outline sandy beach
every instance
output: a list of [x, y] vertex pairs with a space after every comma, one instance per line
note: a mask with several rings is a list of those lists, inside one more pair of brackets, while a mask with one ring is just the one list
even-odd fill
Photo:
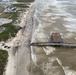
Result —
[[[32, 9], [34, 9], [33, 4], [31, 4], [29, 10], [25, 13], [24, 14], [22, 18], [22, 20], [20, 24], [19, 25], [21, 28], [22, 26], [22, 29], [18, 31], [17, 35], [15, 36], [17, 37], [11, 38], [5, 42], [1, 41], [3, 42], [0, 42], [0, 49], [8, 51], [8, 56], [9, 54], [8, 61], [6, 67], [5, 75], [17, 75], [21, 74], [22, 75], [23, 74], [24, 75], [24, 73], [25, 72], [25, 75], [27, 73], [27, 75], [30, 75], [28, 74], [26, 69], [28, 68], [26, 68], [25, 67], [27, 67], [28, 63], [30, 63], [30, 48], [28, 44], [29, 44], [31, 37], [33, 24], [32, 26], [33, 21], [32, 23], [33, 19], [32, 15], [34, 10]], [[26, 56], [25, 60], [21, 60], [23, 61], [20, 60], [23, 59], [22, 55], [24, 54], [25, 52], [25, 58]], [[25, 63], [23, 63], [21, 66], [19, 66], [17, 65], [20, 65], [20, 61], [22, 63], [23, 62], [27, 62]], [[22, 65], [22, 68], [24, 64], [25, 64], [25, 66], [24, 69], [22, 70], [21, 67]], [[25, 42], [25, 46], [23, 46], [24, 44]], [[9, 47], [11, 48], [6, 48]], [[25, 70], [24, 72], [23, 70]], [[5, 47], [6, 46], [8, 47]]]
[[2, 18], [0, 18], [0, 26], [4, 24], [7, 24], [12, 22], [12, 19]]

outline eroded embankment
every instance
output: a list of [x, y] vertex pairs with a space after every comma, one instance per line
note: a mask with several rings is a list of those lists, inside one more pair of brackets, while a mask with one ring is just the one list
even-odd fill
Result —
[[30, 57], [31, 53], [31, 50], [29, 44], [31, 40], [32, 33], [33, 25], [33, 19], [34, 9], [34, 5], [32, 5], [29, 10], [26, 16], [26, 18], [23, 23], [24, 25], [25, 23], [25, 26], [23, 30], [23, 36], [22, 40], [21, 45], [18, 49], [18, 51], [16, 53], [16, 75], [29, 75], [29, 72], [28, 72], [30, 68], [26, 68], [30, 65], [31, 59], [31, 55]]

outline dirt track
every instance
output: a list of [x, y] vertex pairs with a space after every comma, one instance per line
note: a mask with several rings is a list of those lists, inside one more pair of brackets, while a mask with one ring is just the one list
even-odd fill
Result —
[[31, 58], [30, 54], [31, 56], [31, 50], [29, 45], [32, 33], [33, 25], [33, 15], [32, 17], [33, 13], [34, 10], [33, 9], [35, 7], [32, 6], [32, 10], [30, 7], [31, 11], [30, 9], [29, 12], [26, 17], [26, 22], [24, 22], [25, 24], [25, 26], [23, 30], [23, 37], [24, 35], [23, 39], [23, 43], [22, 41], [21, 45], [18, 50], [16, 54], [17, 58], [16, 56], [16, 62], [17, 60], [16, 64], [17, 62], [16, 67], [16, 75], [26, 75], [24, 74], [29, 75], [28, 71], [27, 70], [27, 66], [30, 64]]

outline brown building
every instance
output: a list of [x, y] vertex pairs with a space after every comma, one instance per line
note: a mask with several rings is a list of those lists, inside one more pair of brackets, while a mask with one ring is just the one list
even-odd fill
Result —
[[62, 43], [63, 41], [61, 37], [60, 33], [52, 33], [51, 38], [52, 42], [55, 43]]

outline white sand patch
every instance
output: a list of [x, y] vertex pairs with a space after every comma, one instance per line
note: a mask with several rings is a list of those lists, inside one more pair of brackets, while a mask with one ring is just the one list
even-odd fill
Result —
[[43, 49], [47, 56], [48, 55], [49, 55], [55, 51], [55, 48], [53, 47], [43, 47]]
[[[0, 49], [10, 51], [13, 47], [18, 46], [19, 46], [21, 41], [22, 41], [23, 37], [22, 30], [21, 30], [17, 33], [16, 37], [10, 39], [6, 42], [0, 42]], [[11, 47], [9, 49], [6, 47], [5, 49], [5, 46]], [[4, 45], [3, 46], [3, 44], [4, 44]]]
[[[16, 75], [16, 69], [17, 71], [16, 66], [15, 61], [16, 63], [15, 59], [16, 59], [12, 52], [14, 51], [14, 47], [16, 46], [20, 46], [22, 41], [23, 41], [23, 40], [25, 36], [23, 34], [23, 29], [19, 30], [15, 38], [8, 40], [5, 44], [12, 47], [9, 49], [8, 50], [9, 55], [8, 62], [6, 69], [6, 75]], [[27, 25], [25, 23], [25, 20], [24, 23], [21, 24]], [[23, 14], [23, 16], [24, 16], [24, 15]], [[25, 15], [25, 17], [26, 17], [26, 16]], [[22, 19], [23, 21], [23, 18]]]
[[7, 53], [9, 54], [8, 61], [6, 68], [6, 73], [5, 71], [6, 75], [15, 75], [15, 57], [12, 53], [12, 50], [11, 50]]
[[[21, 42], [23, 38], [22, 31], [20, 30], [17, 34], [15, 38], [11, 39], [11, 42], [9, 39], [7, 42], [1, 42], [0, 45], [0, 49], [8, 51], [8, 56], [9, 54], [8, 61], [6, 68], [5, 75], [15, 75], [16, 71], [15, 57], [14, 53], [13, 55], [15, 45], [16, 46], [20, 46], [20, 42]], [[6, 47], [5, 49], [5, 46], [11, 47], [9, 49]], [[2, 46], [3, 43], [6, 44]]]
[[[20, 30], [17, 34], [15, 38], [12, 39], [12, 38], [7, 41], [8, 42], [1, 42], [0, 45], [0, 49], [8, 51], [8, 56], [9, 54], [8, 61], [6, 68], [5, 74], [8, 75], [15, 75], [16, 70], [15, 57], [13, 53], [15, 51], [13, 51], [15, 46], [20, 46], [21, 43], [20, 42], [22, 41], [23, 37], [22, 30]], [[9, 48], [4, 48], [4, 46], [7, 46], [11, 48], [7, 49]], [[6, 44], [2, 46], [3, 43]]]
[[12, 19], [4, 18], [0, 18], [0, 26], [4, 24], [11, 23], [12, 21]]
[[[6, 68], [5, 75], [15, 75], [16, 69], [15, 58], [14, 53], [13, 55], [14, 49], [12, 49], [16, 46], [19, 46], [21, 41], [22, 41], [23, 37], [21, 29], [17, 34], [16, 37], [10, 40], [10, 38], [7, 42], [1, 42], [0, 45], [0, 49], [8, 51], [8, 56], [9, 54], [8, 61]], [[6, 47], [7, 48], [3, 47], [6, 46], [11, 47], [9, 49]], [[6, 44], [2, 46], [3, 43]]]
[[[29, 14], [28, 13], [29, 11], [28, 10], [21, 15], [23, 15], [21, 19], [21, 23], [19, 25], [20, 27], [24, 27], [27, 22], [26, 20], [28, 15], [29, 18]], [[34, 3], [31, 3], [29, 6], [30, 10], [31, 9]]]
[[19, 25], [20, 27], [24, 27], [25, 25], [24, 21], [26, 21], [26, 16], [28, 12], [27, 10], [26, 15], [24, 12], [23, 15], [25, 16], [22, 17], [21, 22]]

